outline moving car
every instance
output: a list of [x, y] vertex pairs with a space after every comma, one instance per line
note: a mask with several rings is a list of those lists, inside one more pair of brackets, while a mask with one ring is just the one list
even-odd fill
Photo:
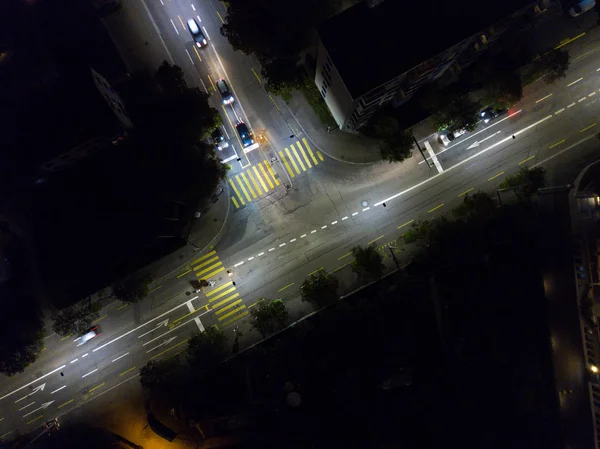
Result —
[[236, 129], [239, 135], [241, 140], [244, 147], [247, 147], [253, 144], [254, 144], [254, 140], [246, 125], [243, 121], [241, 121], [236, 125]]
[[480, 118], [481, 116], [483, 122], [487, 124], [490, 121], [507, 112], [507, 110], [505, 109], [497, 109], [492, 107], [488, 107], [480, 112]]
[[569, 15], [572, 17], [577, 17], [587, 11], [595, 7], [595, 0], [581, 0], [572, 7], [569, 10]]
[[220, 128], [220, 127], [216, 129], [215, 130], [211, 135], [214, 142], [217, 150], [220, 151], [224, 148], [227, 148], [229, 145], [227, 141], [225, 141], [225, 138]]
[[84, 344], [88, 341], [100, 335], [102, 335], [98, 326], [95, 326], [90, 328], [87, 332], [80, 337], [79, 337], [77, 346], [80, 346]]
[[217, 87], [221, 95], [222, 99], [222, 103], [226, 105], [231, 104], [234, 100], [234, 98], [230, 91], [228, 86], [225, 80], [221, 79], [221, 80], [217, 81]]
[[199, 47], [203, 47], [207, 45], [207, 41], [196, 20], [192, 18], [186, 22], [191, 35], [194, 40], [195, 44]]

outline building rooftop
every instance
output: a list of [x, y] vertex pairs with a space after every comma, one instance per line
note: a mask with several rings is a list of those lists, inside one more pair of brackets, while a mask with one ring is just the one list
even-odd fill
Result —
[[406, 2], [398, 0], [386, 0], [371, 8], [363, 1], [322, 23], [317, 30], [321, 39], [352, 97], [356, 98], [398, 75], [405, 72], [450, 47], [532, 3], [532, 0], [504, 0], [483, 3], [479, 0], [426, 0]]

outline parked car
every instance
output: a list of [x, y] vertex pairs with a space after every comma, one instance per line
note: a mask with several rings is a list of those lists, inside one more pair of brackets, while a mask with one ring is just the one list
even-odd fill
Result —
[[201, 48], [207, 45], [207, 41], [201, 29], [196, 20], [192, 18], [192, 19], [188, 20], [187, 23], [188, 29], [196, 45]]
[[211, 135], [217, 150], [220, 151], [224, 148], [227, 148], [229, 145], [224, 136], [220, 128], [220, 127], [216, 129], [215, 130]]
[[78, 342], [77, 346], [80, 346], [84, 344], [88, 341], [100, 335], [101, 335], [100, 328], [97, 326], [95, 326], [90, 328], [87, 332], [78, 338]]
[[254, 144], [254, 140], [246, 125], [243, 121], [241, 121], [236, 125], [236, 129], [238, 133], [242, 143], [244, 147], [247, 147], [253, 144]]
[[446, 129], [439, 134], [438, 138], [440, 141], [444, 146], [448, 146], [452, 141], [461, 136], [467, 132], [466, 129], [462, 128], [464, 129], [459, 129], [454, 131], [450, 131]]
[[503, 114], [507, 112], [507, 109], [497, 109], [492, 107], [488, 107], [480, 112], [480, 116], [485, 124]]
[[226, 104], [231, 104], [234, 100], [234, 98], [230, 91], [228, 86], [225, 80], [221, 79], [221, 80], [217, 81], [217, 87], [221, 95], [223, 104], [228, 105]]
[[572, 17], [577, 17], [587, 11], [595, 7], [595, 0], [581, 0], [569, 9], [569, 15]]

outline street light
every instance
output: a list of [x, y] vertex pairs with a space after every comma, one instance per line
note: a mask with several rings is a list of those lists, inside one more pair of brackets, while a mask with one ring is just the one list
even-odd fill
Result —
[[592, 373], [597, 374], [599, 371], [598, 367], [594, 365], [592, 365], [591, 364], [590, 369], [592, 372]]

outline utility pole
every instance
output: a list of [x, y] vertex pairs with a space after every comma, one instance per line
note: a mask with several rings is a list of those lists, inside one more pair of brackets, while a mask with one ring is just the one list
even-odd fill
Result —
[[413, 139], [416, 145], [422, 156], [424, 161], [427, 165], [430, 171], [431, 171], [432, 167], [430, 163], [428, 161], [416, 138], [413, 135]]

